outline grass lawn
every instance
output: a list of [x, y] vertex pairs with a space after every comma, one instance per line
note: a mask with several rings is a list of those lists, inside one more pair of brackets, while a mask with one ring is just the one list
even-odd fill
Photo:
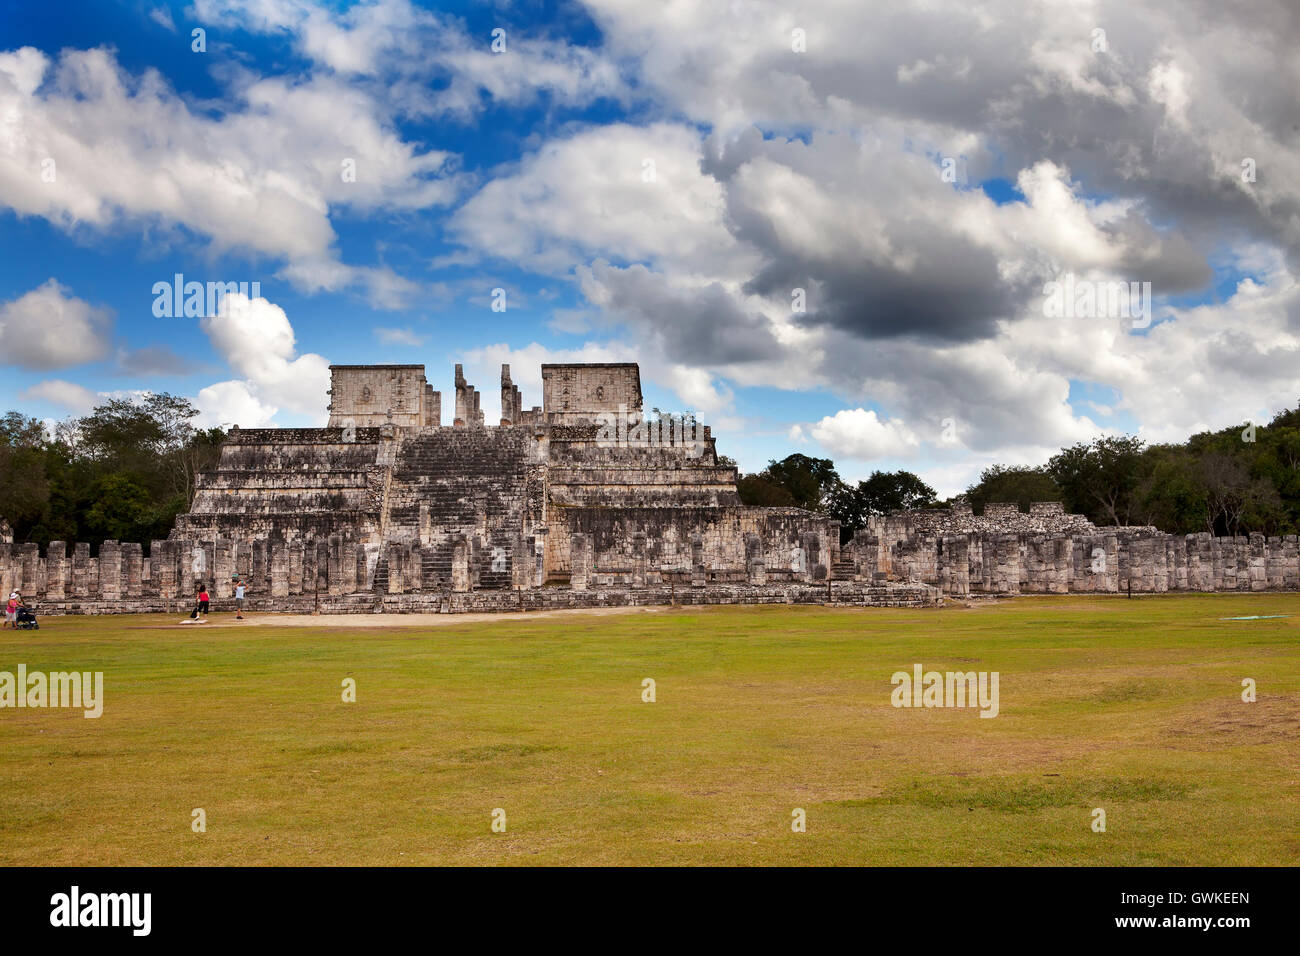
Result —
[[[178, 627], [177, 615], [45, 618], [40, 632], [0, 632], [0, 671], [102, 670], [106, 689], [101, 719], [59, 709], [0, 709], [0, 863], [37, 865], [372, 864], [1186, 864], [1300, 865], [1300, 594], [1096, 598], [1022, 598], [986, 607], [910, 610], [785, 607], [666, 609], [612, 615], [504, 616], [490, 622], [414, 627]], [[1000, 672], [1000, 715], [983, 720], [976, 709], [903, 709], [890, 706], [892, 673], [924, 669]], [[792, 809], [806, 810], [807, 833], [791, 832]], [[1241, 701], [1243, 677], [1257, 681], [1258, 701]], [[642, 679], [655, 679], [657, 701], [642, 703]], [[343, 703], [341, 683], [355, 678], [357, 703]], [[206, 833], [190, 829], [195, 807], [206, 811]], [[1093, 808], [1106, 812], [1106, 833], [1092, 832]], [[495, 807], [506, 811], [506, 832], [490, 830]], [[1287, 614], [1272, 620], [1221, 621], [1225, 616]]]

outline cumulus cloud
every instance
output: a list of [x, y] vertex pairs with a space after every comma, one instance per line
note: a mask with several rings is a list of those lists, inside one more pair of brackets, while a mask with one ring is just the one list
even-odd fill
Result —
[[224, 381], [200, 389], [194, 400], [195, 407], [200, 411], [195, 423], [202, 428], [238, 426], [248, 428], [269, 427], [275, 424], [274, 417], [278, 408], [264, 403], [254, 394], [248, 383], [239, 381]]
[[812, 438], [828, 450], [845, 458], [870, 461], [874, 459], [903, 457], [916, 451], [920, 445], [920, 438], [903, 422], [891, 419], [880, 419], [874, 410], [857, 408], [842, 410], [809, 426], [808, 431]]
[[204, 413], [247, 424], [230, 416], [245, 414], [258, 421], [267, 421], [282, 409], [303, 417], [315, 424], [323, 424], [327, 418], [326, 406], [330, 377], [328, 360], [314, 353], [298, 354], [294, 329], [283, 309], [263, 298], [251, 299], [239, 292], [224, 296], [222, 308], [218, 315], [202, 318], [201, 325], [215, 350], [242, 380], [219, 383], [204, 390], [199, 396]]
[[67, 288], [52, 278], [19, 298], [0, 304], [0, 363], [37, 369], [64, 368], [98, 360], [110, 352], [111, 317], [107, 311], [71, 295]]
[[62, 379], [51, 379], [40, 382], [25, 389], [21, 394], [23, 398], [50, 403], [78, 415], [89, 413], [100, 402], [100, 396], [86, 387]]
[[628, 87], [615, 62], [600, 51], [512, 28], [502, 36], [469, 34], [463, 22], [453, 16], [417, 7], [408, 0], [376, 0], [341, 10], [307, 0], [196, 0], [193, 9], [200, 22], [290, 37], [297, 52], [319, 68], [358, 81], [382, 81], [387, 99], [408, 115], [471, 119], [489, 102], [524, 105], [544, 95], [554, 103], [580, 107], [601, 98], [626, 99]]
[[[456, 213], [451, 234], [468, 248], [548, 274], [574, 275], [586, 301], [584, 329], [615, 323], [637, 352], [712, 383], [824, 389], [883, 410], [875, 421], [830, 417], [818, 437], [849, 453], [913, 457], [955, 476], [965, 467], [950, 460], [1025, 462], [1105, 431], [1071, 395], [1074, 384], [1105, 386], [1152, 440], [1294, 403], [1295, 267], [1300, 258], [1300, 155], [1292, 145], [1300, 69], [1291, 53], [1300, 25], [1294, 6], [1267, 0], [1249, 15], [1218, 5], [1176, 14], [1161, 3], [1113, 0], [1026, 8], [1017, 3], [804, 4], [797, 12], [775, 0], [677, 5], [671, 17], [632, 0], [589, 0], [610, 56], [630, 63], [638, 85], [672, 121], [564, 131], [494, 178]], [[1060, 319], [1044, 316], [1044, 284], [1070, 274], [1086, 282], [1151, 282], [1155, 326], [1139, 330], [1117, 316]], [[1232, 273], [1249, 275], [1227, 301], [1186, 307]], [[637, 173], [648, 158], [673, 187], [659, 196]], [[1240, 173], [1246, 156], [1275, 175], [1248, 183]], [[944, 421], [954, 422], [956, 441], [936, 445]], [[795, 27], [807, 32], [807, 53], [790, 48]], [[955, 160], [956, 181], [942, 178], [943, 159]], [[1098, 25], [1105, 28], [1105, 48], [1093, 49]]]
[[[452, 154], [407, 144], [383, 121], [387, 110], [371, 95], [331, 76], [257, 78], [245, 73], [233, 74], [230, 102], [221, 113], [194, 109], [155, 72], [127, 74], [109, 49], [64, 50], [55, 61], [31, 47], [0, 55], [0, 202], [21, 215], [40, 216], [64, 228], [107, 228], [121, 220], [183, 228], [207, 239], [215, 251], [242, 250], [281, 262], [284, 276], [307, 291], [360, 287], [384, 308], [415, 287], [380, 267], [352, 266], [339, 261], [330, 207], [370, 211], [421, 209], [448, 203], [459, 190]], [[113, 175], [103, 175], [105, 157], [112, 157]]]

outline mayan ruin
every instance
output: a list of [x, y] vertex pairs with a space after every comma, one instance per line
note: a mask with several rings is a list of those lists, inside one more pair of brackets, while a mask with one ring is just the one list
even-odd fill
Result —
[[165, 541], [139, 542], [68, 543], [0, 543], [0, 586], [36, 597], [48, 614], [162, 611], [187, 602], [197, 582], [211, 581], [216, 599], [230, 598], [236, 576], [246, 582], [250, 608], [338, 613], [509, 610], [649, 604], [815, 603], [878, 606], [924, 606], [973, 597], [1042, 594], [1295, 589], [1300, 586], [1300, 553], [1296, 537], [1169, 535], [1150, 527], [1099, 527], [1049, 501], [1022, 513], [1014, 505], [990, 503], [978, 517], [965, 505], [877, 517], [842, 544], [839, 522], [804, 509], [746, 506], [739, 501], [736, 467], [720, 464], [711, 429], [678, 419], [646, 422], [637, 364], [543, 364], [543, 405], [527, 408], [507, 366], [501, 367], [501, 421], [486, 423], [479, 394], [456, 365], [453, 425], [441, 425], [441, 398], [419, 365], [332, 366], [327, 428], [231, 429], [215, 470], [201, 475], [192, 506]]

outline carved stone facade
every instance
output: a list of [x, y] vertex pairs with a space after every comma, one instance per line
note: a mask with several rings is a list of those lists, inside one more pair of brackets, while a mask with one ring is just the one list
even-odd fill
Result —
[[736, 468], [719, 462], [711, 431], [691, 420], [643, 420], [639, 370], [635, 364], [561, 365], [543, 365], [544, 406], [527, 409], [506, 365], [501, 371], [502, 423], [487, 426], [478, 393], [456, 366], [454, 425], [440, 424], [440, 395], [427, 384], [422, 366], [333, 366], [329, 425], [322, 429], [232, 429], [216, 467], [200, 477], [190, 512], [180, 517], [169, 541], [152, 543], [143, 561], [140, 546], [106, 542], [92, 558], [88, 546], [53, 544], [43, 561], [32, 546], [0, 548], [0, 576], [36, 586], [49, 611], [129, 610], [187, 599], [195, 582], [208, 582], [217, 601], [227, 599], [236, 573], [248, 586], [251, 607], [363, 610], [466, 609], [494, 603], [455, 595], [563, 590], [568, 598], [517, 598], [518, 606], [600, 606], [623, 603], [837, 602], [918, 606], [938, 601], [937, 587], [855, 581], [852, 562], [840, 561], [838, 522], [804, 510], [746, 507], [738, 500]]

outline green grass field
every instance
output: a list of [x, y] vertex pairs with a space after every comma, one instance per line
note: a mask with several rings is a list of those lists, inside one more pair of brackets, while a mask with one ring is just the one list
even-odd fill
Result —
[[[0, 709], [0, 863], [13, 865], [260, 864], [1158, 864], [1300, 864], [1300, 594], [1136, 598], [1024, 598], [985, 607], [921, 611], [785, 607], [672, 609], [601, 616], [503, 616], [491, 622], [430, 627], [175, 627], [176, 616], [45, 618], [40, 632], [2, 632], [0, 671], [103, 670], [106, 706], [98, 721], [71, 710]], [[928, 669], [999, 671], [1000, 716], [982, 720], [975, 709], [895, 709], [890, 675], [918, 663]], [[1285, 613], [1286, 619], [1228, 622], [1219, 617]], [[791, 832], [792, 809], [806, 810], [807, 833]], [[1241, 701], [1243, 677], [1257, 681], [1257, 702]], [[641, 702], [643, 678], [657, 682], [655, 703]], [[341, 683], [356, 680], [357, 703], [343, 703]], [[206, 833], [190, 829], [194, 807], [206, 812]], [[1092, 832], [1092, 810], [1106, 811], [1106, 833]], [[490, 830], [495, 807], [506, 811], [506, 832]]]

